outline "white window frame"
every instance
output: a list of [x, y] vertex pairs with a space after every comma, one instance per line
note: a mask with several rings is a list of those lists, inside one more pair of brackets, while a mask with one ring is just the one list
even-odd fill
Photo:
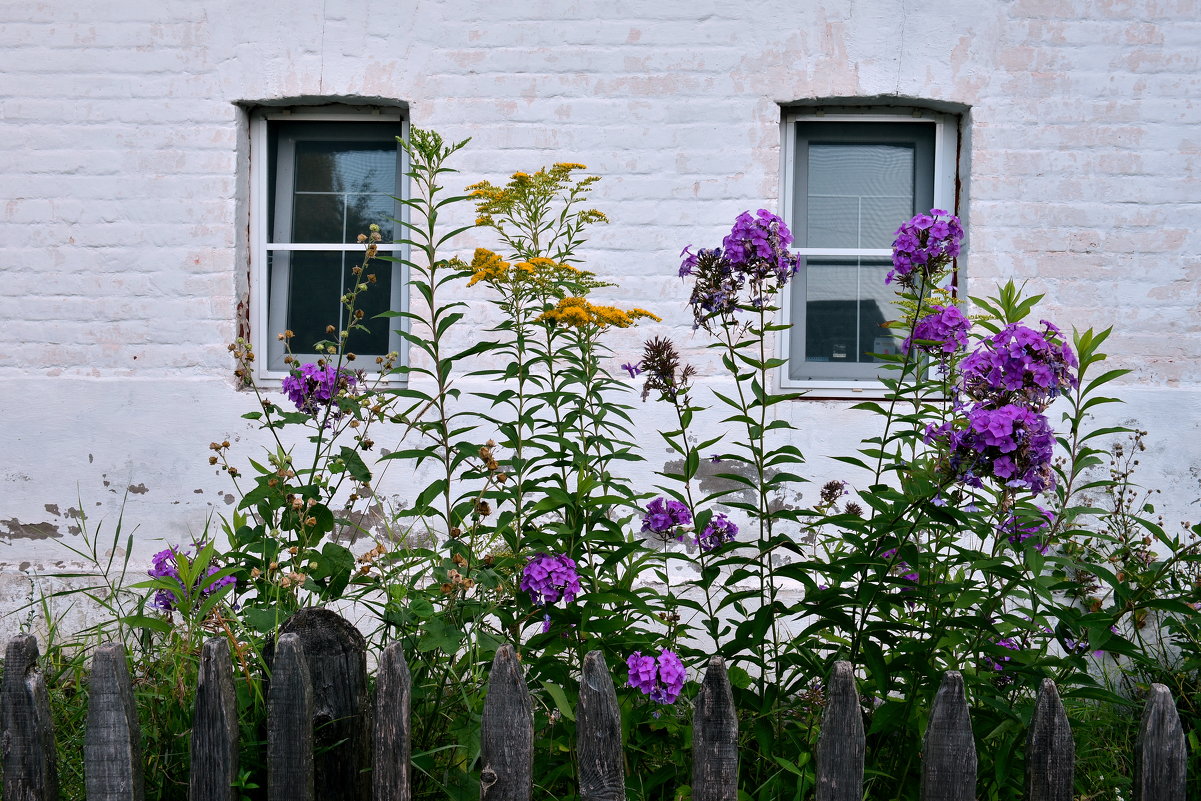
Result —
[[[269, 127], [271, 122], [284, 121], [334, 123], [396, 122], [405, 141], [409, 139], [409, 121], [398, 109], [373, 107], [364, 109], [328, 111], [313, 110], [259, 109], [250, 119], [250, 333], [256, 357], [254, 372], [255, 380], [265, 386], [278, 385], [290, 372], [286, 369], [273, 367], [271, 355], [275, 334], [267, 329], [272, 303], [279, 309], [281, 293], [278, 288], [273, 299], [268, 280], [269, 251], [336, 251], [364, 253], [364, 246], [356, 243], [273, 243], [273, 232], [268, 230], [268, 205], [274, 188], [269, 185], [270, 168]], [[397, 310], [406, 311], [409, 307], [409, 270], [405, 263], [379, 262], [389, 268], [394, 268], [392, 298]], [[399, 366], [407, 365], [407, 342], [393, 329], [410, 330], [406, 318], [389, 318], [389, 347], [400, 354]], [[399, 236], [407, 237], [409, 181], [400, 179], [397, 198], [401, 199]], [[378, 252], [408, 261], [409, 247], [400, 243], [378, 244]], [[410, 170], [408, 155], [400, 148], [398, 174], [406, 177]], [[315, 361], [319, 354], [295, 353], [300, 362]], [[373, 357], [363, 362], [362, 369], [373, 369], [375, 354], [355, 354]], [[385, 380], [404, 383], [403, 376], [389, 375]]]
[[[892, 109], [873, 108], [860, 113], [843, 109], [805, 109], [784, 113], [781, 124], [781, 137], [783, 153], [780, 189], [782, 218], [791, 225], [795, 193], [796, 123], [831, 122], [935, 123], [934, 152], [934, 207], [957, 213], [956, 194], [956, 178], [958, 171], [958, 138], [959, 118], [954, 115], [907, 107]], [[779, 352], [785, 363], [778, 368], [778, 382], [781, 389], [805, 390], [807, 397], [818, 399], [881, 397], [888, 390], [880, 379], [845, 379], [829, 378], [795, 379], [789, 377], [789, 361], [792, 357], [789, 329], [780, 332], [778, 342]], [[850, 256], [891, 258], [891, 250], [886, 248], [820, 248], [792, 247], [790, 251], [800, 256]], [[781, 322], [790, 326], [792, 321], [792, 301], [789, 293], [780, 311]]]

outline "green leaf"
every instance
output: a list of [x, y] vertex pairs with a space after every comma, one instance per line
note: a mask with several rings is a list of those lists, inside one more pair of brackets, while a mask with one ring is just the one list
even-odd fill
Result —
[[552, 682], [544, 681], [542, 685], [552, 698], [556, 707], [563, 717], [569, 720], [575, 721], [574, 709], [573, 706], [569, 701], [562, 687]]
[[343, 445], [340, 449], [340, 457], [351, 476], [361, 483], [366, 483], [371, 481], [372, 475], [366, 464], [365, 464], [357, 450]]

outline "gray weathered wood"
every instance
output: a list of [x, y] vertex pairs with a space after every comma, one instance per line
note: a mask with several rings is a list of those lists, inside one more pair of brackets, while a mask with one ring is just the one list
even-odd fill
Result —
[[625, 801], [625, 779], [620, 716], [614, 684], [601, 652], [595, 649], [586, 655], [582, 671], [577, 709], [577, 754], [579, 766], [579, 790], [582, 801]]
[[1134, 801], [1184, 801], [1186, 785], [1186, 749], [1183, 731], [1170, 691], [1163, 684], [1153, 684], [1143, 712], [1139, 734], [1136, 742], [1134, 774]]
[[314, 700], [309, 671], [299, 635], [287, 634], [278, 637], [273, 656], [272, 678], [268, 694], [268, 801], [314, 801], [314, 772], [312, 723]]
[[120, 644], [108, 643], [98, 647], [94, 654], [89, 681], [89, 697], [84, 749], [84, 770], [87, 801], [140, 801], [144, 800], [143, 766], [140, 738], [140, 730], [124, 648]]
[[6, 647], [4, 679], [0, 689], [0, 740], [3, 752], [3, 796], [10, 801], [55, 801], [58, 797], [55, 744], [47, 690], [38, 664], [39, 652], [36, 639], [27, 633], [11, 638]]
[[861, 801], [863, 794], [865, 736], [858, 694], [851, 663], [839, 660], [834, 665], [825, 694], [826, 700], [817, 748], [817, 801]]
[[1026, 798], [1030, 801], [1072, 801], [1074, 785], [1074, 744], [1070, 726], [1054, 682], [1049, 679], [1044, 679], [1036, 701], [1036, 705], [1028, 731], [1026, 753]]
[[411, 675], [399, 643], [394, 642], [385, 648], [378, 665], [374, 722], [374, 768], [372, 776], [374, 801], [408, 801], [411, 797]]
[[529, 801], [532, 790], [533, 735], [532, 702], [512, 644], [505, 644], [497, 651], [490, 670], [482, 716], [480, 801]]
[[368, 801], [372, 791], [371, 772], [371, 718], [367, 678], [365, 638], [354, 626], [332, 611], [320, 608], [306, 608], [297, 612], [281, 625], [278, 636], [293, 633], [299, 636], [307, 664], [313, 693], [314, 771], [314, 793], [323, 801]]
[[234, 801], [236, 796], [231, 784], [238, 777], [238, 711], [228, 639], [224, 637], [212, 637], [205, 642], [201, 652], [191, 740], [190, 790], [189, 801]]
[[970, 801], [975, 798], [977, 760], [962, 676], [958, 671], [948, 671], [944, 676], [933, 705], [925, 739], [922, 775], [922, 801]]
[[692, 801], [735, 801], [737, 797], [738, 773], [738, 755], [737, 751], [738, 723], [731, 689], [723, 659], [714, 655], [710, 660], [695, 704], [693, 722], [693, 772]]

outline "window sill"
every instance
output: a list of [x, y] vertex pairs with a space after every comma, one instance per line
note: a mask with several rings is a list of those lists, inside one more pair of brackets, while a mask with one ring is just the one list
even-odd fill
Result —
[[782, 378], [779, 385], [781, 392], [797, 391], [801, 393], [795, 399], [801, 401], [851, 400], [855, 401], [884, 399], [888, 391], [887, 387], [879, 380], [842, 381], [815, 379], [801, 380]]

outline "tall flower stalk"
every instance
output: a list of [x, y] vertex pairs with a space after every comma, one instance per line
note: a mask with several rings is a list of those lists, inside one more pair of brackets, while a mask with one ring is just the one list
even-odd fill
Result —
[[690, 301], [696, 326], [714, 335], [724, 365], [734, 379], [735, 395], [714, 394], [735, 413], [726, 420], [744, 428], [747, 442], [726, 456], [730, 461], [745, 465], [749, 473], [733, 472], [718, 474], [750, 490], [754, 503], [726, 500], [727, 505], [746, 511], [756, 530], [756, 571], [761, 605], [751, 612], [739, 600], [732, 603], [738, 611], [751, 619], [753, 628], [746, 633], [762, 642], [756, 657], [761, 696], [766, 698], [769, 685], [787, 693], [780, 676], [781, 612], [775, 562], [778, 549], [796, 550], [796, 544], [777, 530], [776, 522], [795, 516], [772, 501], [788, 484], [802, 480], [788, 469], [804, 460], [795, 445], [770, 446], [767, 433], [791, 428], [786, 419], [769, 420], [769, 408], [790, 396], [770, 392], [771, 374], [784, 360], [768, 356], [766, 338], [783, 327], [773, 323], [776, 298], [798, 268], [798, 258], [788, 250], [793, 236], [781, 218], [761, 209], [753, 216], [748, 212], [740, 215], [719, 249], [685, 249], [679, 275], [693, 279]]

